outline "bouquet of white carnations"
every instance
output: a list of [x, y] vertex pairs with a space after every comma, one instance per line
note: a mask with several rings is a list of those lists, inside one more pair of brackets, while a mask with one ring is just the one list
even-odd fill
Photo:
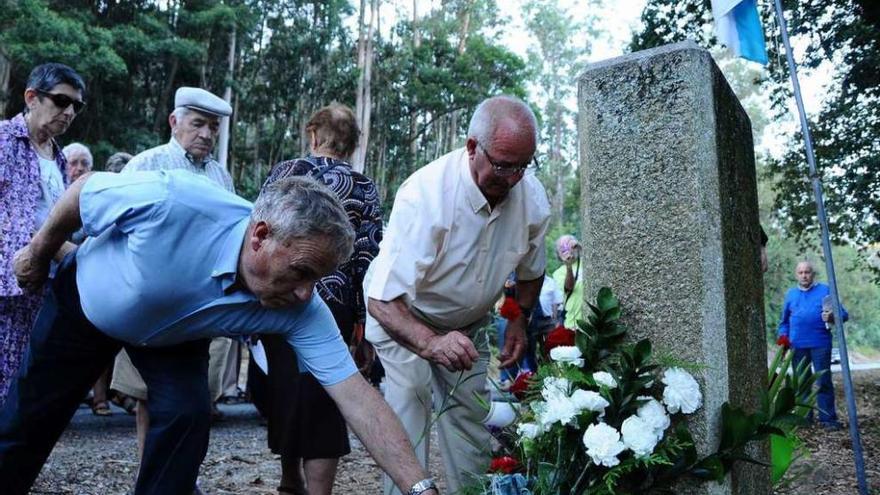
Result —
[[609, 288], [602, 288], [587, 322], [582, 321], [578, 330], [558, 328], [547, 337], [543, 351], [546, 357], [535, 372], [519, 375], [510, 390], [521, 402], [516, 422], [497, 433], [501, 448], [489, 467], [489, 475], [481, 476], [477, 484], [464, 492], [495, 495], [620, 494], [650, 493], [671, 485], [685, 474], [708, 480], [722, 480], [735, 460], [748, 460], [742, 449], [748, 441], [764, 438], [769, 434], [786, 435], [780, 425], [797, 423], [799, 417], [791, 413], [796, 405], [791, 387], [764, 404], [761, 412], [749, 414], [725, 404], [722, 408], [722, 439], [718, 452], [699, 459], [686, 423], [680, 419], [702, 407], [702, 395], [696, 379], [682, 367], [662, 367], [653, 359], [651, 342], [647, 339], [634, 343], [625, 343], [625, 330], [618, 322], [621, 312], [618, 301]]

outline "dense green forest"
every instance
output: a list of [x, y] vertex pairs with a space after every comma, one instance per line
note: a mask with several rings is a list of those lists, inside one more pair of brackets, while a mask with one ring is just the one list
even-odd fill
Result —
[[[609, 0], [589, 0], [569, 9], [554, 0], [524, 0], [515, 5], [496, 0], [272, 0], [0, 0], [0, 117], [7, 118], [21, 111], [25, 78], [33, 65], [49, 60], [70, 64], [87, 79], [89, 104], [61, 141], [81, 141], [92, 148], [98, 168], [115, 150], [135, 153], [166, 141], [174, 90], [181, 85], [201, 86], [219, 95], [229, 92], [233, 108], [228, 164], [240, 194], [253, 199], [273, 163], [304, 153], [301, 127], [312, 111], [334, 100], [356, 107], [363, 134], [355, 164], [375, 179], [386, 207], [390, 205], [397, 187], [412, 171], [460, 144], [474, 105], [487, 96], [502, 93], [519, 95], [531, 104], [540, 120], [539, 177], [546, 186], [554, 213], [547, 250], [558, 235], [580, 231], [574, 98], [577, 78], [597, 41], [605, 36], [599, 8], [617, 5]], [[880, 234], [880, 100], [880, 8], [867, 1], [796, 2], [785, 1], [794, 38], [807, 47], [803, 70], [829, 70], [822, 60], [832, 61], [833, 83], [821, 112], [811, 117], [830, 212], [842, 298], [853, 317], [848, 326], [852, 344], [880, 349], [880, 287], [871, 268]], [[768, 5], [762, 10], [772, 59], [768, 69], [727, 59], [712, 35], [710, 0], [648, 0], [629, 51], [690, 37], [711, 49], [751, 117], [757, 139], [768, 123], [788, 118], [788, 75], [778, 53], [777, 30]], [[776, 326], [784, 290], [794, 284], [793, 269], [798, 258], [811, 257], [823, 273], [814, 208], [807, 182], [801, 137], [793, 132], [780, 159], [759, 152], [761, 219], [769, 235], [771, 268], [765, 279], [768, 336]], [[530, 47], [522, 57], [501, 41], [513, 17], [521, 18]]]

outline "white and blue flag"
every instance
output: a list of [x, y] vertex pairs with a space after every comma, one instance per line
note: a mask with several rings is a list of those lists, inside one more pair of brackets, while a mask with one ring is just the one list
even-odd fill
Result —
[[711, 0], [712, 9], [716, 24], [716, 33], [720, 42], [726, 45], [737, 56], [766, 65], [768, 61], [763, 31], [757, 7], [756, 0]]

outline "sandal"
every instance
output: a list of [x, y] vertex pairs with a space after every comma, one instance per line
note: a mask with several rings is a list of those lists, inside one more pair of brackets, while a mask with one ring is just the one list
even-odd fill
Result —
[[137, 400], [127, 395], [118, 392], [113, 395], [111, 402], [116, 405], [125, 410], [127, 414], [132, 415], [136, 415]]
[[91, 406], [92, 411], [94, 415], [99, 416], [109, 416], [113, 414], [112, 410], [111, 410], [107, 401], [101, 401], [99, 402], [94, 402]]

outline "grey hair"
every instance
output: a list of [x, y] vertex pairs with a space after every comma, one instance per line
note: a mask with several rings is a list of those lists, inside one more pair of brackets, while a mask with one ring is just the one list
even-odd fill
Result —
[[26, 87], [32, 89], [39, 91], [49, 92], [56, 86], [60, 84], [67, 84], [74, 88], [82, 93], [83, 98], [85, 98], [86, 86], [82, 78], [75, 70], [68, 66], [60, 63], [45, 63], [35, 67], [31, 72], [26, 83]]
[[84, 154], [88, 157], [89, 169], [94, 165], [93, 157], [88, 147], [78, 142], [70, 143], [61, 150], [65, 158], [69, 159], [71, 155], [78, 153]]
[[520, 99], [512, 96], [502, 95], [489, 98], [480, 103], [475, 110], [470, 120], [467, 137], [473, 138], [484, 146], [488, 146], [491, 142], [499, 122], [508, 119], [530, 122], [535, 140], [537, 143], [537, 120], [530, 107]]
[[117, 152], [110, 156], [107, 161], [105, 165], [105, 171], [109, 172], [118, 173], [122, 171], [125, 166], [133, 157], [131, 154], [124, 152]]
[[355, 235], [347, 214], [335, 193], [312, 178], [298, 176], [281, 179], [264, 187], [256, 201], [251, 216], [251, 223], [264, 222], [269, 226], [273, 235], [283, 242], [300, 239], [322, 236], [330, 240], [329, 250], [337, 255], [337, 264], [349, 259], [353, 251]]
[[191, 112], [191, 108], [181, 106], [181, 107], [175, 107], [172, 113], [175, 117], [175, 118], [178, 123], [187, 115]]

